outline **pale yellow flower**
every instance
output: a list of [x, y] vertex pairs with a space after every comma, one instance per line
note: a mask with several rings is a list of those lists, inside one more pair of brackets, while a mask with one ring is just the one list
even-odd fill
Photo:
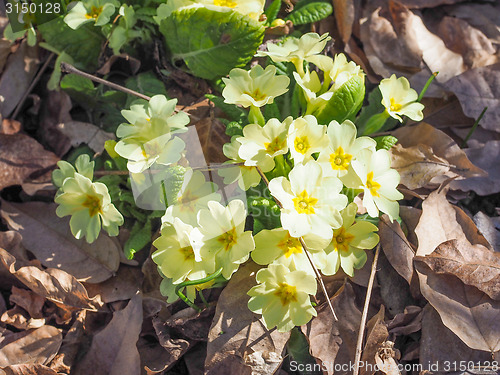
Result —
[[271, 264], [268, 268], [262, 269], [257, 272], [256, 278], [258, 285], [254, 286], [248, 293], [251, 297], [248, 303], [249, 309], [258, 314], [262, 314], [262, 320], [267, 329], [271, 329], [276, 326], [278, 331], [283, 332], [289, 331], [295, 326], [300, 326], [306, 324], [311, 318], [317, 314], [310, 301], [310, 295], [315, 295], [317, 290], [316, 279], [311, 275], [301, 270], [291, 271], [282, 264]]
[[316, 118], [311, 115], [306, 115], [306, 116], [295, 119], [289, 127], [288, 136], [287, 138], [291, 156], [296, 164], [312, 160], [312, 154], [323, 150], [328, 144], [328, 139], [326, 135], [326, 126], [318, 124]]
[[423, 115], [422, 111], [425, 107], [420, 103], [416, 102], [418, 95], [416, 91], [410, 87], [409, 81], [404, 77], [395, 78], [397, 76], [393, 74], [390, 78], [382, 80], [379, 85], [379, 88], [382, 94], [382, 103], [390, 116], [402, 122], [401, 114], [407, 116], [415, 121], [419, 121], [423, 119]]
[[341, 212], [343, 220], [343, 225], [334, 231], [332, 239], [329, 245], [325, 249], [327, 259], [324, 267], [319, 267], [324, 275], [332, 275], [336, 273], [341, 266], [347, 275], [353, 277], [354, 273], [354, 269], [361, 269], [366, 262], [367, 257], [365, 249], [371, 249], [376, 246], [379, 241], [379, 237], [375, 232], [379, 229], [374, 224], [360, 220], [355, 223], [356, 212], [358, 207], [355, 203], [352, 203]]
[[256, 65], [249, 71], [237, 68], [231, 70], [229, 74], [229, 78], [222, 78], [226, 86], [222, 93], [226, 103], [234, 104], [238, 104], [244, 107], [261, 107], [267, 104], [273, 103], [275, 97], [282, 95], [287, 91], [290, 80], [287, 76], [281, 75], [276, 75], [276, 68], [271, 65], [267, 66], [265, 70], [259, 65]]

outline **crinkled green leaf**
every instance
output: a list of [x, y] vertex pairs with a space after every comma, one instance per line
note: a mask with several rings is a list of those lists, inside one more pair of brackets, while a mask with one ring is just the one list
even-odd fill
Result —
[[135, 253], [143, 249], [147, 244], [151, 242], [151, 231], [152, 229], [151, 220], [148, 220], [144, 223], [136, 222], [132, 228], [129, 239], [126, 242], [124, 246], [124, 252], [127, 259], [133, 259]]
[[104, 36], [100, 33], [99, 28], [89, 24], [84, 25], [76, 30], [71, 29], [64, 22], [62, 16], [49, 22], [39, 25], [38, 29], [41, 33], [43, 38], [47, 44], [51, 45], [59, 54], [64, 52], [73, 58], [76, 67], [82, 69], [89, 71], [93, 71], [97, 68], [101, 47], [105, 40]]
[[340, 123], [347, 119], [353, 119], [354, 117], [361, 107], [364, 99], [365, 91], [364, 79], [358, 76], [353, 76], [336, 91], [328, 102], [313, 113], [317, 117], [319, 124], [327, 124], [334, 119]]
[[228, 74], [232, 68], [244, 66], [247, 62], [251, 60], [257, 49], [262, 42], [265, 30], [262, 24], [246, 16], [233, 11], [227, 12], [220, 12], [209, 10], [205, 8], [192, 8], [173, 12], [170, 16], [162, 20], [160, 24], [160, 30], [163, 35], [170, 50], [174, 61], [182, 59], [194, 75], [207, 79], [213, 79]]
[[243, 128], [241, 124], [235, 121], [231, 121], [226, 124], [226, 129], [225, 133], [229, 136], [232, 137], [238, 135], [238, 136], [242, 136], [243, 134]]
[[263, 229], [273, 229], [281, 226], [280, 215], [280, 209], [272, 197], [268, 196], [265, 184], [261, 183], [259, 186], [250, 188], [247, 192], [247, 201], [249, 213], [253, 218], [254, 222], [253, 234], [255, 235]]
[[373, 138], [377, 143], [376, 148], [377, 150], [382, 149], [388, 150], [392, 148], [398, 141], [396, 137], [389, 135], [385, 136], [381, 136]]
[[[136, 76], [128, 78], [125, 83], [125, 86], [130, 89], [151, 97], [159, 94], [163, 95], [168, 96], [164, 83], [151, 71], [147, 71], [136, 75]], [[127, 101], [125, 106], [128, 108], [134, 100], [137, 100], [137, 98], [130, 96]]]
[[322, 2], [311, 2], [295, 10], [287, 16], [286, 20], [290, 20], [295, 25], [300, 25], [317, 22], [329, 16], [333, 11], [333, 7], [330, 3]]
[[268, 7], [265, 11], [265, 16], [266, 14], [268, 24], [271, 24], [277, 17], [281, 7], [282, 1], [280, 0], [274, 0]]

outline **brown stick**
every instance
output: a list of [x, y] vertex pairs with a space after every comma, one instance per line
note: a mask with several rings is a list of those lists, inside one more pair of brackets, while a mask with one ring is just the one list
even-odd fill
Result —
[[358, 337], [356, 348], [355, 357], [355, 367], [352, 375], [358, 375], [359, 371], [359, 363], [361, 358], [362, 350], [361, 349], [364, 337], [364, 333], [371, 296], [371, 294], [373, 287], [376, 270], [380, 248], [380, 242], [377, 246], [375, 254], [371, 269], [370, 277], [368, 285], [367, 293], [363, 310]]

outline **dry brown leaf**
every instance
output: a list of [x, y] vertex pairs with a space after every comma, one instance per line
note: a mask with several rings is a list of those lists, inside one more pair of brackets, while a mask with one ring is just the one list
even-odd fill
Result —
[[444, 324], [472, 349], [494, 352], [500, 350], [500, 301], [490, 299], [488, 295], [473, 286], [467, 285], [455, 276], [448, 274], [437, 274], [422, 262], [418, 261], [415, 266], [419, 274], [421, 293], [438, 312]]
[[422, 321], [422, 308], [418, 306], [408, 306], [404, 308], [404, 312], [396, 315], [388, 324], [388, 329], [390, 334], [397, 335], [409, 335], [412, 333], [420, 331], [422, 326], [421, 319]]
[[471, 190], [480, 195], [488, 195], [500, 192], [500, 141], [496, 140], [489, 141], [485, 144], [475, 148], [469, 148], [464, 150], [470, 161], [487, 172], [489, 176], [483, 177], [473, 177], [457, 181], [453, 181], [450, 185], [452, 189], [467, 191]]
[[50, 367], [55, 371], [69, 374], [75, 359], [78, 353], [84, 332], [84, 324], [87, 312], [86, 310], [82, 310], [77, 313], [75, 321], [64, 337], [63, 343], [57, 354], [51, 362]]
[[446, 88], [454, 93], [458, 98], [462, 106], [464, 113], [468, 116], [477, 119], [485, 107], [489, 107], [481, 121], [481, 126], [488, 130], [500, 131], [500, 62], [498, 64], [472, 69], [451, 79], [445, 84]]
[[160, 346], [164, 349], [162, 357], [162, 366], [167, 369], [177, 362], [187, 351], [191, 346], [193, 342], [180, 338], [172, 338], [170, 334], [170, 330], [161, 320], [157, 318], [153, 318], [153, 326], [156, 332]]
[[95, 153], [102, 153], [104, 149], [104, 145], [107, 140], [115, 139], [114, 133], [105, 132], [105, 131], [90, 123], [70, 120], [57, 125], [57, 129], [69, 138], [72, 146], [75, 147], [83, 143], [88, 145]]
[[121, 250], [116, 242], [104, 233], [100, 234], [99, 238], [94, 243], [89, 244], [84, 240], [76, 240], [71, 233], [69, 225], [69, 217], [59, 218], [55, 213], [56, 205], [39, 202], [32, 202], [19, 204], [2, 201], [2, 208], [0, 212], [10, 228], [18, 231], [23, 237], [23, 245], [34, 254], [41, 263], [47, 267], [59, 268], [71, 274], [79, 280], [89, 283], [98, 283], [110, 278], [119, 267], [119, 254]]
[[1, 74], [3, 70], [7, 61], [7, 59], [11, 52], [11, 45], [12, 43], [8, 40], [4, 38], [0, 38], [0, 72]]
[[5, 98], [0, 104], [0, 113], [3, 118], [8, 118], [20, 101], [31, 83], [36, 72], [39, 61], [38, 56], [38, 46], [29, 47], [25, 39], [16, 51], [9, 56], [3, 73], [0, 80], [0, 95]]
[[3, 121], [1, 121], [0, 128], [0, 133], [5, 134], [10, 134], [10, 135], [14, 134], [19, 133], [22, 127], [21, 123], [18, 121], [10, 119], [3, 119]]
[[143, 277], [141, 270], [137, 267], [122, 265], [118, 270], [115, 276], [99, 284], [88, 284], [84, 283], [90, 297], [99, 295], [101, 300], [105, 303], [109, 303], [121, 300], [127, 300], [133, 297], [139, 290], [142, 283]]
[[[326, 303], [320, 306], [318, 310], [318, 316], [306, 325], [301, 328], [308, 339], [310, 344], [310, 354], [326, 365], [328, 375], [333, 374], [333, 363], [343, 364], [347, 364], [354, 361], [355, 351], [358, 332], [361, 319], [361, 310], [356, 306], [354, 293], [352, 285], [347, 282], [331, 300], [334, 308], [339, 320], [335, 321], [329, 308]], [[342, 374], [350, 372], [341, 372], [335, 371], [335, 374]]]
[[446, 4], [455, 4], [463, 1], [465, 0], [400, 0], [398, 1], [405, 5], [409, 8], [431, 8]]
[[[215, 310], [214, 305], [209, 308], [205, 309], [200, 313], [198, 313], [191, 308], [187, 308], [179, 311], [164, 321], [165, 326], [170, 328], [170, 330], [189, 340], [202, 341], [207, 341], [211, 324], [212, 323]], [[155, 319], [153, 319], [154, 324]]]
[[422, 215], [419, 222], [415, 230], [419, 243], [417, 251], [417, 256], [425, 256], [431, 253], [442, 243], [451, 239], [469, 242], [473, 244], [480, 244], [491, 249], [491, 245], [488, 242], [478, 231], [472, 220], [460, 209], [451, 205], [446, 198], [446, 193], [444, 190], [440, 192], [436, 191], [430, 194], [426, 200], [422, 203]]
[[252, 262], [244, 265], [235, 273], [221, 294], [218, 301], [214, 319], [208, 336], [207, 353], [205, 369], [207, 375], [230, 374], [258, 374], [265, 375], [274, 373], [280, 365], [283, 359], [282, 354], [284, 347], [290, 336], [289, 332], [281, 333], [274, 330], [268, 331], [256, 315], [249, 310], [247, 304], [250, 297], [246, 294], [255, 283], [255, 274], [260, 267]]
[[[42, 365], [36, 364], [22, 364], [18, 365], [14, 365], [2, 368], [0, 371], [1, 375], [58, 375], [55, 371], [48, 367]], [[1, 372], [3, 370], [3, 374]]]
[[[477, 227], [480, 232], [490, 244], [495, 252], [500, 253], [500, 225], [499, 217], [492, 218], [488, 216], [481, 212], [479, 212], [472, 218]], [[496, 219], [497, 223], [494, 223]]]
[[42, 309], [45, 302], [45, 298], [31, 291], [23, 289], [18, 288], [13, 286], [11, 291], [12, 293], [9, 298], [10, 302], [22, 308], [27, 311], [29, 315], [33, 318], [42, 318], [43, 316]]
[[55, 154], [44, 149], [35, 139], [23, 134], [14, 134], [10, 135], [4, 134], [0, 134], [0, 190], [8, 186], [21, 184], [33, 177], [36, 172], [47, 170], [53, 166], [60, 160]]
[[39, 328], [45, 325], [47, 319], [43, 318], [37, 319], [31, 318], [26, 310], [18, 306], [16, 306], [3, 313], [0, 319], [1, 322], [14, 327], [20, 330], [26, 330], [35, 328]]
[[384, 253], [394, 269], [410, 284], [413, 274], [413, 265], [414, 251], [397, 221], [390, 222], [387, 215], [383, 214], [379, 223], [379, 233], [381, 246]]
[[94, 375], [137, 375], [141, 374], [139, 353], [136, 346], [140, 333], [143, 320], [142, 307], [142, 298], [139, 293], [131, 299], [126, 307], [122, 310], [114, 312], [113, 317], [109, 324], [101, 331], [94, 336], [91, 347], [82, 360], [78, 363], [74, 369], [74, 375], [87, 375], [90, 368]]
[[396, 144], [391, 150], [392, 164], [391, 166], [398, 171], [401, 177], [400, 183], [404, 185], [409, 189], [414, 190], [425, 186], [435, 177], [443, 176], [450, 169], [450, 165], [446, 160], [435, 155], [431, 147], [427, 145], [421, 144], [412, 147], [404, 148], [401, 144]]
[[0, 263], [8, 269], [20, 281], [35, 293], [55, 303], [60, 306], [62, 305], [66, 308], [82, 309], [81, 308], [93, 309], [85, 288], [71, 275], [61, 270], [48, 268], [44, 271], [35, 266], [23, 264], [23, 262], [19, 262], [11, 255], [6, 251], [0, 248]]
[[465, 177], [485, 176], [486, 172], [471, 163], [462, 149], [457, 145], [453, 139], [441, 131], [426, 123], [421, 123], [416, 126], [403, 127], [393, 132], [393, 135], [398, 139], [398, 143], [407, 149], [419, 145], [424, 145], [430, 148], [435, 156], [442, 160], [446, 160], [450, 167], [450, 172], [440, 178], [436, 178], [433, 182], [439, 183], [450, 177], [460, 176]]
[[372, 375], [376, 372], [375, 364], [376, 362], [375, 358], [381, 346], [386, 340], [389, 334], [387, 328], [387, 326], [384, 321], [385, 313], [384, 305], [381, 305], [379, 312], [370, 319], [366, 326], [366, 343], [363, 350], [361, 360], [364, 364], [364, 366], [360, 368], [360, 374], [365, 375], [369, 374]]
[[62, 336], [61, 331], [52, 326], [44, 326], [37, 329], [12, 334], [6, 337], [0, 344], [0, 367], [10, 366], [20, 364], [40, 364], [44, 365], [50, 362], [60, 348], [62, 341]]
[[202, 119], [195, 124], [201, 146], [207, 163], [221, 163], [227, 160], [227, 159], [222, 152], [222, 148], [224, 144], [230, 142], [230, 137], [225, 134], [225, 127], [220, 120], [208, 117], [203, 119]]
[[472, 360], [476, 365], [479, 362], [484, 364], [485, 361], [491, 361], [491, 353], [481, 351], [473, 350], [466, 345], [449, 329], [443, 324], [439, 315], [435, 309], [428, 303], [423, 309], [422, 328], [422, 336], [420, 346], [420, 355], [419, 362], [423, 365], [423, 369], [432, 371], [434, 373], [448, 373], [453, 370], [456, 363], [458, 369], [460, 362], [467, 363]]
[[204, 375], [204, 364], [206, 357], [207, 348], [205, 343], [200, 343], [191, 350], [186, 353], [184, 357], [186, 365], [188, 369], [189, 375]]
[[500, 300], [500, 253], [495, 253], [481, 245], [476, 245], [472, 246], [468, 241], [450, 240], [439, 245], [432, 253], [422, 257], [416, 256], [414, 261], [424, 263], [434, 272], [438, 274], [451, 274], [457, 277], [466, 284], [474, 286], [483, 292], [487, 294], [490, 298]]
[[334, 14], [336, 22], [337, 27], [342, 40], [344, 44], [347, 44], [351, 36], [353, 27], [353, 23], [355, 18], [355, 9], [353, 0], [333, 0]]

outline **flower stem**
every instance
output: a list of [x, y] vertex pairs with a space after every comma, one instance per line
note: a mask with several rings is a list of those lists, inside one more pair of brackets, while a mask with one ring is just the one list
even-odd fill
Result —
[[[318, 281], [321, 287], [322, 291], [325, 296], [327, 303], [329, 306], [335, 320], [335, 321], [339, 321], [335, 313], [334, 309], [327, 291], [323, 281], [321, 275], [318, 270], [311, 258], [309, 252], [305, 243], [302, 237], [300, 237], [299, 240], [306, 256], [312, 267], [315, 273], [317, 281]], [[267, 188], [269, 185], [269, 181], [263, 172], [257, 165], [256, 168], [261, 177], [266, 184]], [[282, 203], [278, 199], [274, 198], [275, 202], [281, 210], [283, 207]]]
[[423, 88], [418, 97], [416, 101], [419, 102], [421, 101], [425, 94], [428, 88], [432, 82], [436, 77], [439, 73], [440, 72], [434, 72], [429, 78]]
[[201, 309], [197, 306], [184, 295], [181, 290], [185, 287], [197, 285], [205, 283], [210, 281], [218, 277], [222, 272], [222, 267], [219, 270], [208, 276], [202, 279], [196, 280], [188, 280], [181, 283], [176, 286], [175, 292], [179, 297], [182, 300], [187, 304], [198, 312], [201, 312]]
[[464, 140], [461, 148], [463, 148], [467, 147], [467, 143], [470, 138], [478, 126], [486, 111], [487, 111], [488, 107], [485, 107], [478, 118], [477, 119], [474, 123], [471, 129]]
[[265, 126], [265, 119], [259, 107], [258, 107], [251, 105], [248, 117], [249, 123], [253, 123], [258, 124], [261, 126]]

